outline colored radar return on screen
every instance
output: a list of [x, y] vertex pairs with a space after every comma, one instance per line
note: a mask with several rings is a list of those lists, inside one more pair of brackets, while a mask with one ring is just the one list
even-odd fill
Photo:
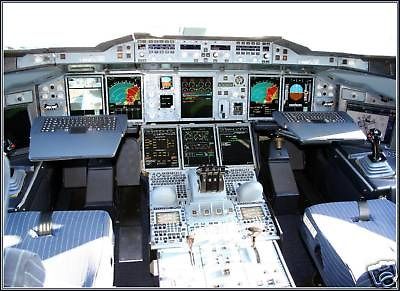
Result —
[[250, 76], [250, 100], [249, 117], [253, 118], [272, 117], [272, 112], [278, 110], [279, 110], [280, 84], [280, 76]]
[[109, 113], [112, 114], [126, 114], [129, 120], [142, 120], [142, 105], [141, 82], [141, 76], [107, 76], [108, 99]]

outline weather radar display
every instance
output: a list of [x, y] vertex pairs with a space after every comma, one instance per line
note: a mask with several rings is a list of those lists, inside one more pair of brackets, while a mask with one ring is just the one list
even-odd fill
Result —
[[276, 76], [250, 76], [250, 101], [249, 116], [250, 118], [265, 117], [272, 117], [272, 112], [279, 109], [280, 83], [280, 77]]
[[109, 114], [126, 114], [129, 120], [142, 120], [142, 104], [141, 81], [141, 76], [108, 76], [107, 78], [108, 98]]

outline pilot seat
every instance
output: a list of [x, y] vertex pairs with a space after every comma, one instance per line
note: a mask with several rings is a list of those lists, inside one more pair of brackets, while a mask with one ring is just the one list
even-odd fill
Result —
[[396, 260], [397, 256], [396, 233], [396, 205], [387, 199], [374, 199], [366, 201], [337, 202], [318, 204], [307, 208], [304, 213], [301, 234], [325, 284], [334, 287], [374, 286], [379, 287], [392, 287], [397, 279]]
[[[95, 210], [89, 211], [56, 211], [51, 214], [50, 230], [51, 234], [41, 236], [38, 228], [41, 223], [42, 212], [33, 212], [29, 211], [8, 213], [6, 216], [4, 233], [5, 237], [4, 242], [5, 250], [3, 256], [6, 270], [13, 270], [5, 273], [5, 284], [10, 287], [112, 287], [114, 278], [113, 264], [114, 260], [114, 237], [111, 219], [107, 212]], [[9, 174], [4, 176], [5, 185], [8, 185]], [[8, 161], [5, 161], [5, 168], [8, 167]], [[9, 169], [4, 171], [9, 173]]]

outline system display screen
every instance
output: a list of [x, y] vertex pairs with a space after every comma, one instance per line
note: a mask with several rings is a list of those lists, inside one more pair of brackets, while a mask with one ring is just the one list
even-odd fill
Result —
[[102, 77], [91, 77], [67, 77], [68, 94], [69, 98], [70, 114], [73, 115], [84, 115], [99, 114], [103, 114], [103, 102]]
[[184, 167], [196, 167], [206, 165], [217, 165], [216, 151], [215, 147], [214, 128], [212, 127], [181, 127], [182, 134], [182, 138], [184, 161]]
[[135, 75], [130, 76], [108, 76], [107, 80], [108, 100], [109, 114], [126, 114], [129, 120], [142, 120], [142, 105], [141, 82], [141, 76]]
[[253, 164], [253, 157], [250, 137], [249, 128], [245, 126], [238, 126], [234, 127], [218, 127], [219, 138], [221, 149], [221, 161], [222, 165], [249, 165]]
[[388, 145], [391, 141], [395, 123], [396, 113], [394, 109], [379, 108], [356, 104], [348, 103], [347, 108], [347, 112], [353, 119], [358, 125], [362, 131], [366, 134], [368, 133], [370, 129], [375, 128], [379, 129], [382, 134], [382, 142]]
[[177, 128], [144, 128], [144, 161], [146, 169], [161, 168], [178, 168], [179, 166], [178, 146], [177, 139]]
[[284, 98], [283, 111], [311, 111], [313, 86], [313, 78], [303, 77], [284, 77]]
[[213, 77], [181, 77], [181, 118], [208, 118], [212, 117], [213, 90]]
[[252, 207], [241, 207], [240, 209], [243, 219], [252, 219], [257, 218], [264, 217], [264, 214], [261, 206], [254, 206]]
[[180, 218], [179, 211], [173, 211], [169, 212], [157, 212], [156, 215], [156, 224], [171, 224], [180, 223]]
[[272, 117], [272, 112], [279, 109], [280, 85], [280, 76], [250, 76], [250, 99], [249, 116], [250, 118], [265, 117]]

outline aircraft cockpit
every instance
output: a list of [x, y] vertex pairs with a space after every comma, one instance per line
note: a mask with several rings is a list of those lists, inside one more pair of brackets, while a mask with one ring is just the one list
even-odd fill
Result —
[[316, 51], [280, 37], [228, 37], [185, 35], [156, 36], [145, 33], [135, 33], [91, 47], [64, 47], [4, 51], [3, 113], [4, 123], [3, 155], [4, 165], [3, 177], [5, 210], [3, 232], [3, 275], [5, 287], [63, 287], [260, 288], [323, 287], [393, 287], [397, 286], [396, 194], [397, 190], [396, 109], [396, 58]]

